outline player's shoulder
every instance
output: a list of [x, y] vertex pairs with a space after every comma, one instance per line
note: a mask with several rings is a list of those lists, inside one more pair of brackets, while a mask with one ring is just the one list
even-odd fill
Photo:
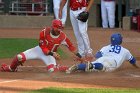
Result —
[[60, 34], [65, 35], [67, 35], [62, 31], [60, 31]]
[[51, 27], [46, 27], [40, 32], [46, 34], [50, 33]]
[[126, 48], [121, 45], [119, 45], [121, 48], [121, 52], [126, 53], [126, 54], [131, 52]]
[[122, 46], [122, 49], [127, 52], [130, 52], [128, 49]]
[[49, 32], [51, 29], [51, 27], [46, 27], [42, 30]]
[[124, 47], [121, 45], [120, 44], [121, 48], [121, 49], [128, 50], [128, 49]]
[[45, 27], [40, 33], [40, 37], [44, 37], [50, 33], [51, 28], [49, 27]]
[[65, 39], [66, 38], [66, 34], [62, 31], [60, 31], [60, 37], [61, 39]]

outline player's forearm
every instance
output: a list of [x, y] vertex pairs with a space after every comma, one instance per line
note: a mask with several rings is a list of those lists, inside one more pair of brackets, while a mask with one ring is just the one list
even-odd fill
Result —
[[65, 40], [63, 43], [63, 44], [67, 46], [70, 51], [74, 53], [77, 49], [76, 48], [67, 36]]
[[59, 12], [60, 11], [62, 11], [64, 6], [65, 6], [65, 5], [67, 1], [68, 0], [62, 0], [60, 4]]
[[136, 64], [132, 64], [135, 68], [139, 68], [139, 66], [135, 63]]
[[88, 5], [86, 9], [86, 10], [88, 13], [90, 9], [93, 4], [94, 0], [90, 0]]

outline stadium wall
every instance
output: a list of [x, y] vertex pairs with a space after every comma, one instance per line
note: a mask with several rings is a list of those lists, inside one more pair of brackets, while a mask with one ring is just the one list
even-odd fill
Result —
[[[54, 16], [53, 15], [41, 16], [28, 16], [12, 15], [0, 15], [0, 28], [39, 28], [43, 27], [47, 25], [51, 25], [51, 20], [55, 19], [54, 18]], [[100, 9], [99, 4], [100, 6], [100, 1], [97, 0], [93, 5], [90, 10], [90, 14], [88, 24], [88, 26], [93, 27], [98, 27], [100, 23], [99, 24], [100, 20], [100, 16], [99, 15]], [[71, 26], [71, 24], [69, 16], [69, 8], [68, 10], [68, 15], [66, 23], [66, 26]]]
[[[12, 15], [0, 15], [0, 28], [41, 28], [47, 25], [51, 25], [51, 20], [55, 19], [54, 18], [54, 16], [53, 15], [41, 16], [28, 16]], [[93, 5], [90, 10], [90, 14], [88, 24], [88, 26], [93, 27], [101, 27], [101, 17], [100, 13], [101, 15], [100, 6], [100, 0], [95, 0], [94, 4]], [[69, 16], [69, 11], [68, 13], [68, 17], [66, 22], [66, 26], [71, 26], [71, 24]]]
[[54, 17], [52, 16], [17, 16], [5, 15], [7, 16], [3, 15], [0, 15], [0, 28], [41, 28], [47, 25], [51, 25], [51, 19], [52, 21]]

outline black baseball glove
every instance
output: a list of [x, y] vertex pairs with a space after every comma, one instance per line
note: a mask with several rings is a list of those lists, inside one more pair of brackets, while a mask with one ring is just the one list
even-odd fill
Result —
[[83, 22], [86, 22], [87, 21], [89, 16], [89, 12], [86, 12], [85, 11], [81, 12], [78, 16], [77, 19]]

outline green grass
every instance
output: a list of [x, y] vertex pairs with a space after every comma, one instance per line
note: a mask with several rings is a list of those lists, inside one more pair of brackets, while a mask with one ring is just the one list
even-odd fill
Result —
[[[21, 52], [22, 52], [30, 48], [34, 47], [38, 45], [38, 40], [36, 39], [29, 39], [15, 38], [0, 38], [0, 58], [10, 58]], [[58, 51], [62, 58], [67, 58], [67, 54], [62, 51], [64, 50], [58, 49]]]
[[137, 89], [101, 89], [87, 88], [47, 88], [43, 89], [37, 90], [26, 92], [23, 93], [140, 93], [140, 88], [139, 90]]

